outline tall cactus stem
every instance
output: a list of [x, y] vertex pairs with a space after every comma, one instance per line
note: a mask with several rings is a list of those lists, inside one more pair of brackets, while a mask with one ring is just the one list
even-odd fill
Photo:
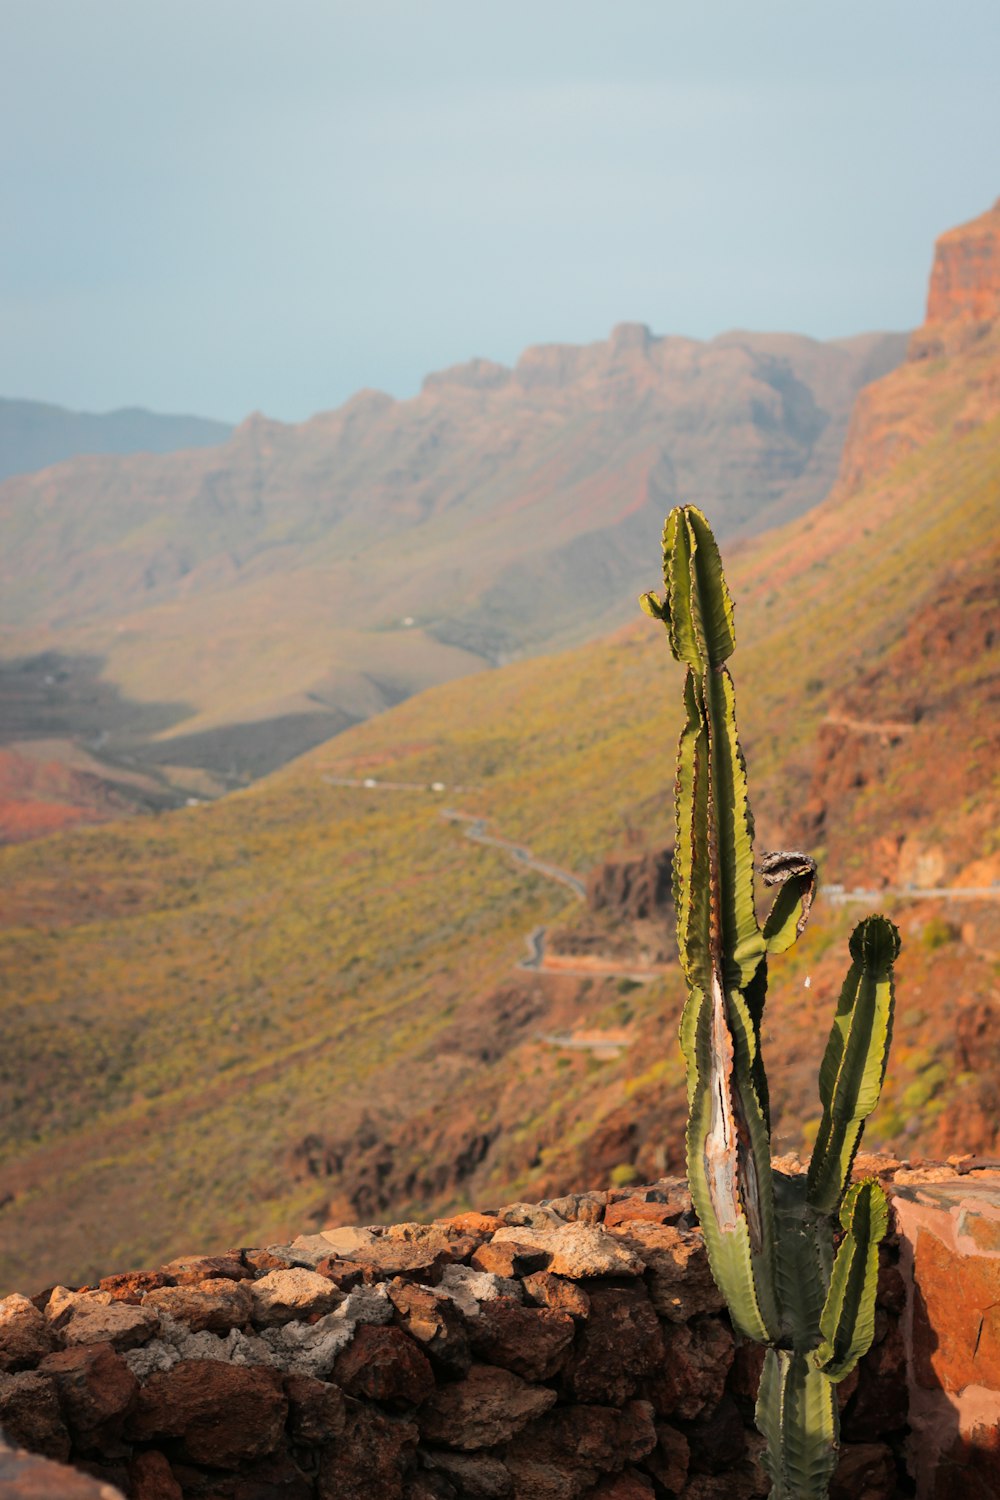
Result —
[[[774, 1500], [812, 1500], [825, 1494], [837, 1457], [837, 1384], [872, 1343], [878, 1245], [886, 1231], [887, 1205], [877, 1182], [860, 1183], [845, 1192], [865, 1120], [879, 1098], [891, 1036], [893, 1005], [892, 967], [899, 950], [898, 932], [883, 916], [866, 918], [851, 937], [852, 966], [845, 981], [819, 1079], [823, 1116], [807, 1178], [771, 1171], [769, 1094], [761, 1047], [768, 955], [786, 951], [803, 932], [815, 892], [816, 864], [802, 852], [765, 854], [759, 863], [763, 885], [777, 888], [769, 913], [761, 924], [755, 904], [753, 834], [746, 768], [738, 737], [733, 679], [726, 664], [735, 650], [734, 610], [715, 540], [701, 511], [688, 505], [671, 511], [662, 534], [665, 596], [643, 595], [643, 610], [666, 627], [672, 652], [685, 667], [684, 720], [678, 745], [673, 883], [680, 960], [688, 990], [679, 1033], [687, 1067], [688, 1117], [686, 1144], [689, 1183], [712, 1269], [738, 1331], [767, 1345], [757, 1409]], [[833, 1225], [839, 1208], [843, 1238], [834, 1257]]]

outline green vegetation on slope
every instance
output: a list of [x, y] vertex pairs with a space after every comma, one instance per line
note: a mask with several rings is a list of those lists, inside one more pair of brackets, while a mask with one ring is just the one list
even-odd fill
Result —
[[[614, 1020], [614, 983], [556, 990], [527, 1017], [503, 1016], [492, 992], [507, 981], [532, 926], [571, 914], [568, 893], [463, 838], [432, 794], [332, 788], [324, 775], [447, 783], [451, 805], [494, 818], [501, 832], [581, 872], [617, 844], [630, 825], [652, 843], [668, 841], [677, 691], [666, 679], [659, 627], [642, 620], [598, 644], [439, 687], [343, 735], [252, 789], [213, 806], [57, 838], [0, 853], [4, 1138], [0, 1188], [4, 1284], [77, 1279], [189, 1249], [272, 1236], [297, 1225], [352, 1174], [351, 1153], [323, 1184], [291, 1172], [288, 1153], [311, 1131], [366, 1152], [365, 1119], [410, 1164], [391, 1200], [394, 1210], [437, 1207], [469, 1195], [575, 1182], [608, 1159], [595, 1145], [595, 1130], [613, 1152], [631, 1114], [642, 1139], [666, 1141], [680, 1077], [673, 1038], [680, 995], [676, 975], [629, 998], [636, 1044], [615, 1064], [574, 1057], [563, 1066], [538, 1040], [539, 1016], [577, 1005], [582, 1023]], [[833, 703], [891, 649], [941, 578], [983, 565], [997, 508], [1000, 422], [953, 431], [966, 387], [957, 382], [949, 404], [927, 368], [938, 435], [875, 480], [727, 557], [742, 644], [738, 683], [762, 847], [777, 846], [805, 793], [817, 728]], [[825, 1014], [837, 964], [823, 949], [848, 923], [833, 910], [805, 935], [785, 982], [802, 998], [783, 1018], [773, 1045], [812, 1044], [812, 997]], [[963, 759], [955, 715], [985, 690], [996, 656], [972, 668], [962, 697], [923, 726], [938, 754]], [[477, 1130], [494, 1138], [463, 1186], [427, 1164], [451, 1142], [465, 1150]], [[912, 826], [908, 799], [882, 797], [878, 827], [852, 827], [856, 845]], [[930, 1071], [907, 1063], [921, 1049], [900, 1031], [901, 1090]], [[804, 1107], [796, 1081], [775, 1102], [776, 1122]], [[949, 954], [920, 948], [921, 979], [942, 973]]]

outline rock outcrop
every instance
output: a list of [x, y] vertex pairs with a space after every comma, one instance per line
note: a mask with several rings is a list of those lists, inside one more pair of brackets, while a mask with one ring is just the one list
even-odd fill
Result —
[[929, 290], [925, 326], [938, 325], [959, 321], [967, 323], [989, 323], [1000, 317], [1000, 198], [991, 209], [973, 220], [947, 231], [937, 239]]

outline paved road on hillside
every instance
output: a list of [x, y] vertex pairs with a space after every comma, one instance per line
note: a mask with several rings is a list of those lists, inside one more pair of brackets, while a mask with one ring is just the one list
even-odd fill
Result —
[[[911, 886], [882, 887], [877, 889], [857, 888], [846, 890], [836, 885], [820, 885], [817, 894], [834, 904], [870, 903], [886, 896], [915, 900], [930, 899], [1000, 900], [1000, 885], [981, 887], [941, 887], [923, 888]], [[580, 899], [586, 899], [586, 886], [577, 876], [559, 867], [535, 859], [529, 848], [486, 832], [487, 819], [445, 808], [440, 815], [450, 821], [467, 823], [466, 836], [479, 843], [503, 849], [519, 862], [548, 878], [567, 886]], [[358, 779], [340, 778], [325, 775], [320, 778], [330, 785], [367, 790], [432, 792], [437, 795], [447, 792], [461, 792], [477, 789], [440, 783], [383, 781], [375, 778]], [[829, 715], [826, 722], [841, 723], [861, 731], [883, 733], [910, 731], [914, 726], [895, 722], [877, 723], [850, 719], [845, 716]], [[535, 957], [524, 962], [523, 967], [536, 967], [539, 962], [534, 933], [527, 939]], [[542, 936], [545, 929], [536, 929]]]
[[821, 887], [817, 893], [833, 904], [862, 903], [871, 903], [888, 896], [917, 901], [926, 899], [989, 900], [1000, 900], [1000, 886], [978, 887], [941, 887], [927, 888], [912, 886], [883, 887], [878, 889], [861, 889], [843, 890], [835, 886]]
[[586, 900], [586, 886], [580, 879], [570, 872], [547, 862], [536, 860], [529, 848], [486, 832], [487, 820], [481, 817], [460, 812], [453, 809], [444, 809], [441, 815], [448, 820], [468, 824], [464, 831], [466, 837], [481, 844], [502, 849], [516, 861], [542, 875], [567, 887], [581, 900]]

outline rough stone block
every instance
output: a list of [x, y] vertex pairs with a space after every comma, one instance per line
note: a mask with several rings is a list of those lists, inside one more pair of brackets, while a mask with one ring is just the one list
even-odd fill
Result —
[[53, 1337], [44, 1314], [25, 1296], [14, 1294], [0, 1300], [0, 1371], [10, 1372], [31, 1368], [53, 1347]]
[[68, 1460], [71, 1449], [70, 1435], [63, 1419], [54, 1383], [36, 1371], [25, 1371], [0, 1377], [0, 1432], [13, 1444], [58, 1461]]
[[137, 1398], [138, 1382], [120, 1356], [105, 1342], [88, 1346], [76, 1347], [51, 1354], [42, 1362], [39, 1372], [54, 1381], [75, 1445], [85, 1451], [94, 1451], [120, 1437], [125, 1421]]
[[482, 1304], [477, 1316], [469, 1321], [469, 1339], [473, 1352], [486, 1362], [510, 1370], [533, 1383], [551, 1379], [563, 1365], [574, 1337], [575, 1325], [570, 1314], [549, 1308], [527, 1307], [506, 1298]]
[[332, 1378], [350, 1395], [404, 1407], [417, 1406], [433, 1392], [435, 1383], [431, 1365], [412, 1339], [400, 1327], [368, 1325], [358, 1327], [351, 1344], [337, 1356]]
[[283, 1438], [287, 1407], [279, 1373], [272, 1368], [235, 1366], [213, 1361], [183, 1361], [165, 1373], [153, 1375], [141, 1390], [135, 1411], [126, 1426], [130, 1437], [145, 1443], [161, 1437], [179, 1439], [189, 1461], [225, 1468], [272, 1453]]
[[254, 1312], [254, 1299], [248, 1282], [213, 1277], [197, 1285], [184, 1284], [153, 1289], [144, 1295], [142, 1304], [158, 1314], [164, 1313], [187, 1326], [192, 1332], [207, 1331], [223, 1333], [234, 1327], [241, 1327], [250, 1322]]
[[575, 1348], [564, 1372], [566, 1388], [580, 1401], [620, 1405], [634, 1395], [640, 1380], [662, 1370], [666, 1352], [660, 1323], [643, 1287], [602, 1286], [595, 1283], [590, 1289], [591, 1311], [588, 1321], [580, 1328]]
[[413, 1422], [389, 1417], [374, 1408], [350, 1401], [347, 1409], [345, 1430], [342, 1439], [328, 1450], [321, 1459], [316, 1489], [319, 1500], [404, 1500], [406, 1478], [415, 1468], [418, 1431]]
[[508, 1440], [529, 1422], [553, 1406], [558, 1398], [555, 1389], [533, 1387], [511, 1372], [486, 1365], [474, 1364], [463, 1380], [439, 1387], [421, 1409], [419, 1419], [421, 1432], [427, 1441], [461, 1451], [489, 1448]]
[[343, 1295], [333, 1282], [313, 1271], [298, 1266], [292, 1269], [271, 1271], [251, 1285], [253, 1322], [262, 1327], [269, 1326], [329, 1313], [343, 1302]]

